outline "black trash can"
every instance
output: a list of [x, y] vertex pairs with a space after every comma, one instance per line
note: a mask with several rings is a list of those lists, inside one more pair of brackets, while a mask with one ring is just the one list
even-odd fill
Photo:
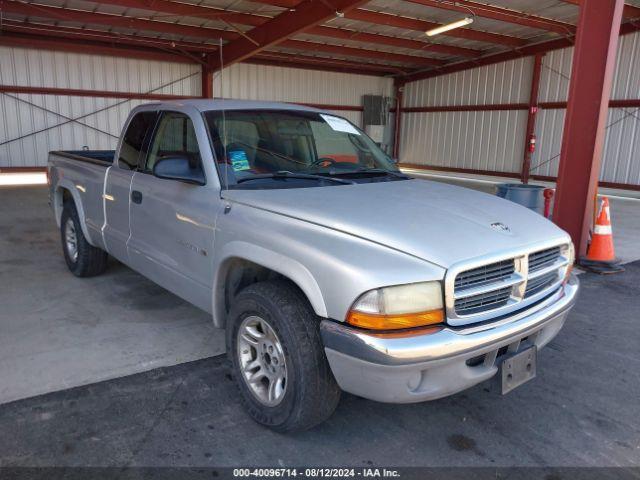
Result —
[[508, 183], [506, 184], [501, 184], [497, 186], [497, 194], [498, 196], [512, 201], [536, 212], [544, 216], [544, 198], [543, 193], [546, 187], [535, 185]]

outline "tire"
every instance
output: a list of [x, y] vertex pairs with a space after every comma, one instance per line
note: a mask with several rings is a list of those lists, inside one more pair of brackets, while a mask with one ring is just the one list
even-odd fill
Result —
[[[77, 210], [73, 201], [66, 201], [64, 204], [61, 220], [60, 230], [62, 247], [65, 260], [70, 271], [77, 277], [89, 277], [98, 275], [102, 273], [106, 270], [108, 257], [107, 253], [100, 249], [90, 245], [83, 234]], [[75, 253], [70, 243], [75, 238]]]
[[[241, 401], [251, 417], [257, 422], [279, 432], [287, 432], [307, 430], [321, 423], [330, 417], [338, 405], [341, 392], [334, 378], [325, 355], [319, 332], [319, 319], [313, 311], [305, 296], [292, 284], [286, 281], [267, 281], [250, 285], [240, 292], [235, 299], [230, 312], [226, 332], [226, 344], [233, 375], [240, 392]], [[266, 335], [257, 342], [270, 342], [269, 338], [275, 338], [276, 351], [269, 364], [263, 359], [262, 366], [247, 373], [243, 372], [243, 365], [248, 366], [251, 358], [257, 358], [263, 345], [254, 345], [247, 342], [248, 335], [245, 326], [264, 331], [264, 325], [258, 326], [260, 320], [265, 321], [273, 336]], [[285, 372], [286, 382], [275, 382], [274, 397], [280, 392], [280, 399], [261, 398], [247, 378], [274, 366], [281, 368], [274, 372], [274, 377]], [[266, 379], [262, 377], [259, 388], [266, 396]], [[254, 347], [252, 351], [247, 345]], [[278, 357], [281, 361], [276, 365]]]

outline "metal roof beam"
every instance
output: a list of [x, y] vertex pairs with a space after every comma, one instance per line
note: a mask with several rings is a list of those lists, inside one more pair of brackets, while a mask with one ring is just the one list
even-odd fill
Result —
[[[216, 19], [241, 25], [258, 26], [270, 21], [271, 17], [254, 14], [231, 12], [218, 8], [187, 4], [163, 0], [155, 0], [149, 3], [142, 0], [108, 0], [102, 3], [158, 12], [171, 15], [192, 17], [212, 20]], [[388, 14], [370, 15], [368, 10], [355, 9], [345, 16], [350, 19], [352, 15], [368, 18], [363, 21], [380, 25], [389, 25], [391, 21], [395, 27], [406, 28], [407, 22], [413, 20], [411, 30], [425, 31], [440, 25], [432, 22], [411, 19]], [[469, 33], [462, 33], [454, 31], [444, 33], [444, 35], [512, 46], [522, 45], [525, 41], [517, 38], [467, 29], [459, 29]], [[304, 33], [338, 38], [342, 38], [340, 31], [350, 31], [334, 28], [316, 26], [305, 29]], [[456, 46], [447, 51], [445, 45], [431, 44], [434, 52], [471, 57], [477, 50], [467, 49], [459, 50], [454, 53]], [[297, 8], [300, 4], [300, 0], [258, 0], [257, 3], [284, 8]], [[389, 44], [388, 38], [394, 38], [388, 36], [372, 34], [379, 38], [370, 37], [367, 41], [374, 43]], [[418, 49], [422, 50], [418, 44]]]
[[[417, 19], [396, 15], [361, 9], [357, 9], [346, 13], [344, 18], [371, 23], [424, 32], [431, 29], [441, 26], [441, 24], [424, 20]], [[522, 46], [528, 42], [525, 39], [466, 28], [459, 28], [442, 33], [444, 35], [470, 40], [515, 47]]]
[[[0, 45], [94, 54], [176, 62], [201, 63], [200, 57], [204, 53], [216, 54], [217, 46], [185, 42], [175, 42], [147, 37], [116, 34], [105, 32], [73, 28], [20, 23], [9, 20], [4, 23], [5, 34], [0, 35]], [[278, 52], [264, 52], [255, 57], [258, 61], [252, 63], [286, 66], [297, 68], [306, 68], [375, 75], [405, 74], [407, 69], [381, 64], [317, 57], [298, 54], [294, 55]]]
[[227, 44], [222, 53], [222, 59], [214, 61], [213, 68], [220, 69], [223, 65], [227, 66], [248, 58], [263, 50], [279, 43], [291, 36], [301, 32], [310, 27], [318, 25], [338, 15], [344, 14], [366, 2], [368, 0], [334, 0], [334, 4], [329, 7], [328, 3], [310, 0], [306, 0], [293, 10], [288, 10], [265, 23], [252, 29], [243, 36]]
[[563, 22], [509, 9], [466, 0], [457, 0], [454, 2], [445, 2], [437, 0], [407, 0], [413, 3], [418, 4], [433, 8], [459, 12], [467, 14], [471, 13], [476, 16], [548, 31], [551, 31], [563, 35], [574, 34], [576, 30], [575, 26], [569, 23]]
[[[630, 19], [635, 19], [640, 18], [640, 8], [629, 4], [625, 4], [623, 8], [623, 17]], [[580, 6], [582, 0], [561, 0], [567, 3], [575, 5]]]
[[181, 36], [204, 38], [211, 40], [221, 38], [229, 40], [237, 37], [236, 33], [224, 30], [178, 24], [153, 20], [146, 20], [123, 16], [57, 7], [45, 6], [11, 0], [3, 0], [3, 9], [5, 13], [13, 13], [22, 15], [32, 18], [52, 19], [58, 21], [69, 21], [81, 23], [86, 23], [146, 31], [150, 31]]
[[382, 61], [392, 62], [417, 66], [440, 66], [444, 64], [444, 61], [432, 58], [410, 55], [406, 55], [375, 50], [370, 50], [343, 46], [293, 40], [284, 40], [278, 44], [278, 47], [290, 48], [304, 51], [310, 49], [314, 51], [330, 53], [339, 55], [369, 58]]
[[[111, 26], [147, 31], [214, 40], [218, 38], [235, 41], [243, 40], [239, 33], [217, 29], [193, 26], [188, 26], [150, 20], [142, 20], [116, 15], [66, 9], [57, 7], [46, 7], [10, 0], [6, 0], [4, 4], [6, 12], [22, 14], [28, 17], [72, 21], [91, 24]], [[284, 40], [290, 48], [294, 48], [300, 50], [324, 52], [348, 56], [402, 64], [406, 63], [414, 67], [436, 66], [443, 65], [441, 60], [423, 56], [398, 54], [363, 48], [346, 47], [298, 40]], [[200, 48], [196, 42], [172, 42], [183, 44], [184, 48], [194, 51], [204, 52], [211, 51], [213, 45], [202, 44]], [[171, 45], [171, 40], [163, 39], [157, 39], [157, 43], [167, 44]], [[48, 29], [53, 28], [48, 25], [40, 25], [40, 28]], [[38, 27], [33, 24], [29, 24], [32, 30]], [[172, 48], [178, 55], [180, 48]], [[27, 27], [14, 27], [14, 31], [21, 28]], [[119, 34], [113, 41], [118, 42]], [[225, 52], [232, 46], [224, 47]], [[149, 38], [143, 40], [149, 42], [153, 39]], [[218, 63], [216, 58], [213, 63]]]

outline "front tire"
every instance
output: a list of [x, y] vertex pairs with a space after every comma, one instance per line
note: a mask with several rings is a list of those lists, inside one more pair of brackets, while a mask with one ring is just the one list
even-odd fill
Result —
[[234, 301], [228, 321], [226, 338], [228, 355], [243, 404], [252, 418], [257, 422], [279, 432], [298, 431], [309, 429], [328, 419], [337, 407], [341, 392], [329, 367], [319, 335], [319, 321], [304, 295], [291, 283], [284, 281], [268, 281], [250, 285], [240, 292]]
[[76, 276], [81, 277], [89, 277], [98, 275], [102, 273], [106, 270], [108, 257], [107, 253], [100, 249], [89, 244], [83, 233], [75, 204], [71, 201], [65, 201], [61, 218], [60, 231], [64, 257], [69, 270]]

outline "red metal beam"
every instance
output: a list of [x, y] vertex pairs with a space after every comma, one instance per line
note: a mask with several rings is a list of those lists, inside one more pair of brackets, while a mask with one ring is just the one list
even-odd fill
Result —
[[479, 56], [483, 53], [479, 50], [455, 46], [435, 43], [385, 35], [375, 34], [325, 26], [315, 26], [304, 31], [305, 34], [315, 35], [354, 41], [361, 42], [371, 45], [384, 45], [442, 54], [474, 58]]
[[191, 63], [196, 63], [191, 59], [182, 55], [163, 52], [156, 49], [134, 48], [129, 47], [125, 48], [103, 44], [87, 42], [82, 42], [70, 40], [63, 40], [53, 37], [37, 37], [30, 35], [11, 33], [0, 34], [0, 45], [27, 48], [70, 52], [111, 56], [170, 62]]
[[522, 183], [527, 185], [530, 175], [532, 153], [530, 150], [530, 143], [535, 132], [535, 128], [538, 105], [538, 97], [540, 80], [542, 65], [542, 61], [544, 54], [540, 53], [535, 55], [532, 73], [532, 77], [530, 93], [530, 98], [528, 106], [528, 116], [525, 137], [524, 155], [521, 176]]
[[318, 43], [294, 40], [284, 40], [278, 44], [278, 47], [290, 48], [299, 50], [312, 52], [316, 51], [348, 56], [368, 58], [377, 60], [411, 65], [416, 66], [440, 66], [444, 64], [444, 61], [428, 57], [424, 57], [386, 52], [377, 50], [370, 50], [358, 48]]
[[[634, 5], [625, 4], [623, 10], [623, 17], [630, 19], [636, 18], [640, 18], [640, 7], [632, 6]], [[579, 6], [582, 4], [581, 0], [563, 0], [564, 2]]]
[[[191, 63], [204, 63], [199, 54], [218, 50], [212, 46], [200, 46], [200, 44], [187, 44], [183, 42], [176, 42], [176, 46], [190, 47], [189, 52], [169, 52], [171, 46], [160, 40], [119, 35], [110, 37], [108, 33], [61, 27], [47, 27], [46, 31], [50, 34], [46, 36], [13, 32], [0, 35], [0, 44], [11, 46], [29, 48], [37, 48], [45, 50], [63, 51], [163, 61]], [[374, 75], [376, 76], [406, 73], [401, 69], [391, 66], [299, 55], [291, 55], [278, 52], [264, 52], [253, 58], [248, 63], [337, 72]], [[139, 48], [153, 46], [158, 47], [158, 43], [166, 48], [159, 50], [155, 48]], [[137, 48], [122, 48], [115, 45], [130, 45]], [[202, 52], [197, 52], [190, 48], [201, 48]], [[7, 30], [15, 28], [13, 22]], [[35, 27], [40, 33], [40, 25]]]
[[[163, 13], [166, 20], [171, 20], [180, 16], [187, 16], [211, 20], [217, 18], [236, 24], [254, 26], [259, 26], [269, 21], [271, 17], [252, 14], [232, 12], [216, 8], [200, 6], [162, 0], [156, 0], [151, 3], [139, 0], [109, 0], [102, 3]], [[325, 26], [316, 26], [305, 29], [304, 33], [332, 38], [347, 39], [364, 42], [374, 45], [386, 45], [452, 55], [468, 57], [477, 57], [482, 53], [478, 50], [456, 46], [425, 42], [384, 35], [375, 34]], [[301, 3], [296, 0], [291, 2], [284, 0], [290, 8], [290, 3]], [[284, 6], [273, 1], [271, 5]], [[237, 36], [229, 39], [235, 39]]]
[[351, 61], [328, 58], [314, 57], [309, 56], [288, 54], [280, 52], [262, 52], [244, 61], [244, 63], [261, 64], [266, 65], [309, 69], [323, 71], [335, 71], [337, 72], [379, 76], [404, 73], [402, 69], [386, 65], [382, 65], [365, 63], [358, 63]]
[[554, 221], [571, 235], [580, 255], [586, 255], [589, 231], [592, 226], [595, 198], [597, 191], [608, 106], [615, 66], [617, 45], [624, 0], [583, 0], [581, 4], [575, 50], [573, 55], [572, 70], [558, 174], [558, 185], [555, 197]]
[[401, 139], [401, 129], [403, 109], [403, 100], [404, 84], [401, 80], [395, 79], [394, 84], [396, 100], [394, 133], [393, 158], [397, 161], [399, 160]]
[[403, 108], [403, 113], [425, 113], [448, 112], [468, 112], [491, 111], [503, 111], [524, 110], [528, 110], [528, 104], [522, 103], [510, 103], [508, 104], [490, 104], [468, 105], [454, 105], [432, 106], [407, 107]]
[[[96, 24], [120, 26], [130, 26], [128, 22], [133, 21], [131, 28], [138, 27], [160, 33], [166, 33], [167, 25], [171, 26], [170, 33], [199, 37], [211, 40], [220, 37], [230, 40], [244, 40], [238, 33], [200, 27], [187, 26], [183, 31], [183, 26], [154, 21], [134, 19], [114, 15], [63, 9], [55, 7], [43, 7], [7, 0], [7, 11], [43, 18], [64, 19]], [[316, 51], [400, 63], [406, 63], [415, 67], [436, 66], [444, 64], [441, 60], [420, 56], [397, 54], [361, 48], [346, 47], [294, 40], [286, 40], [284, 46], [304, 51]], [[169, 40], [141, 38], [94, 31], [92, 35], [103, 37], [95, 39], [104, 40], [108, 36], [113, 43], [123, 43], [131, 45], [140, 44], [144, 42], [155, 42], [155, 46], [169, 50], [173, 53], [180, 54], [180, 46], [191, 51], [201, 51], [206, 52], [217, 51], [217, 46], [203, 44], [200, 48], [197, 43], [189, 42], [173, 42]], [[47, 36], [55, 31], [55, 36], [62, 36], [64, 30], [69, 35], [78, 36], [82, 33], [82, 29], [63, 29], [63, 27], [51, 27], [47, 25], [37, 25], [29, 24], [31, 29], [45, 29]], [[21, 28], [16, 21], [9, 21], [7, 30], [25, 28], [24, 23]], [[387, 72], [393, 69], [387, 67]], [[225, 47], [226, 52], [230, 47]]]
[[[29, 87], [6, 85], [0, 85], [0, 93], [31, 94], [67, 96], [93, 97], [108, 98], [134, 99], [147, 100], [180, 100], [201, 98], [194, 96], [184, 96], [164, 94], [156, 94], [129, 92], [74, 89], [43, 87]], [[336, 111], [363, 111], [363, 106], [324, 104], [300, 103], [298, 104], [320, 109]]]
[[[425, 31], [442, 25], [434, 22], [390, 14], [362, 9], [354, 9], [348, 12], [344, 12], [346, 18], [381, 25], [392, 26], [405, 29], [421, 31]], [[462, 28], [443, 33], [442, 35], [510, 46], [514, 47], [525, 44], [526, 40], [514, 37], [475, 30]], [[256, 0], [259, 3], [276, 6], [285, 7], [286, 0]]]
[[[572, 46], [573, 44], [573, 38], [562, 38], [527, 46], [506, 52], [490, 55], [473, 60], [449, 64], [443, 67], [423, 72], [417, 72], [409, 74], [405, 78], [406, 82], [411, 82], [466, 70], [482, 66], [494, 64], [540, 53], [544, 53], [555, 50]], [[640, 30], [640, 22], [628, 22], [620, 26], [620, 35], [626, 35]]]
[[201, 94], [202, 98], [209, 99], [214, 98], [214, 94], [213, 81], [214, 80], [213, 71], [209, 66], [211, 62], [211, 59], [208, 55], [206, 58], [206, 64], [202, 65], [201, 76]]
[[135, 30], [150, 31], [181, 36], [204, 38], [211, 40], [221, 38], [227, 40], [235, 39], [238, 35], [233, 32], [209, 28], [192, 26], [152, 20], [146, 20], [123, 16], [46, 6], [25, 3], [13, 0], [3, 0], [2, 8], [4, 12], [18, 14], [30, 17], [85, 23], [127, 28]]
[[457, 0], [454, 2], [445, 2], [437, 0], [409, 0], [410, 2], [434, 8], [459, 12], [467, 14], [471, 13], [476, 16], [548, 31], [552, 31], [561, 35], [575, 34], [575, 26], [571, 24], [509, 9], [466, 0]]
[[[123, 7], [162, 13], [167, 21], [175, 21], [184, 16], [207, 19], [208, 20], [223, 19], [228, 22], [242, 25], [257, 26], [265, 23], [270, 20], [270, 16], [256, 15], [254, 14], [230, 11], [220, 8], [210, 7], [167, 0], [106, 0], [108, 1], [99, 3], [104, 4], [115, 5]], [[155, 19], [159, 16], [154, 15]]]
[[[371, 23], [424, 32], [431, 29], [441, 26], [441, 24], [412, 18], [360, 9], [345, 13], [345, 18]], [[465, 28], [459, 28], [442, 33], [442, 35], [489, 43], [515, 47], [526, 45], [526, 40], [515, 37]]]
[[311, 0], [307, 0], [296, 7], [295, 11], [286, 11], [262, 25], [256, 27], [241, 37], [227, 44], [222, 53], [222, 60], [214, 63], [213, 68], [220, 69], [223, 65], [228, 66], [248, 58], [263, 50], [279, 43], [291, 36], [311, 27], [318, 25], [334, 17], [337, 11], [346, 12], [357, 7], [362, 4], [366, 3], [366, 0], [334, 0], [331, 6], [327, 3]]
[[123, 92], [117, 91], [107, 91], [79, 89], [44, 87], [32, 87], [13, 85], [0, 85], [0, 92], [4, 93], [25, 94], [33, 94], [82, 97], [115, 98], [126, 99], [157, 100], [175, 100], [195, 98], [200, 97], [152, 93]]
[[[177, 55], [185, 55], [185, 52], [197, 52], [202, 53], [217, 52], [218, 47], [210, 44], [168, 40], [137, 35], [136, 36], [119, 34], [96, 30], [64, 27], [5, 20], [2, 27], [4, 32], [10, 32], [24, 35], [28, 34], [37, 37], [53, 37], [91, 42], [98, 42], [103, 45], [122, 45], [153, 48]], [[198, 63], [204, 60], [199, 59]]]

